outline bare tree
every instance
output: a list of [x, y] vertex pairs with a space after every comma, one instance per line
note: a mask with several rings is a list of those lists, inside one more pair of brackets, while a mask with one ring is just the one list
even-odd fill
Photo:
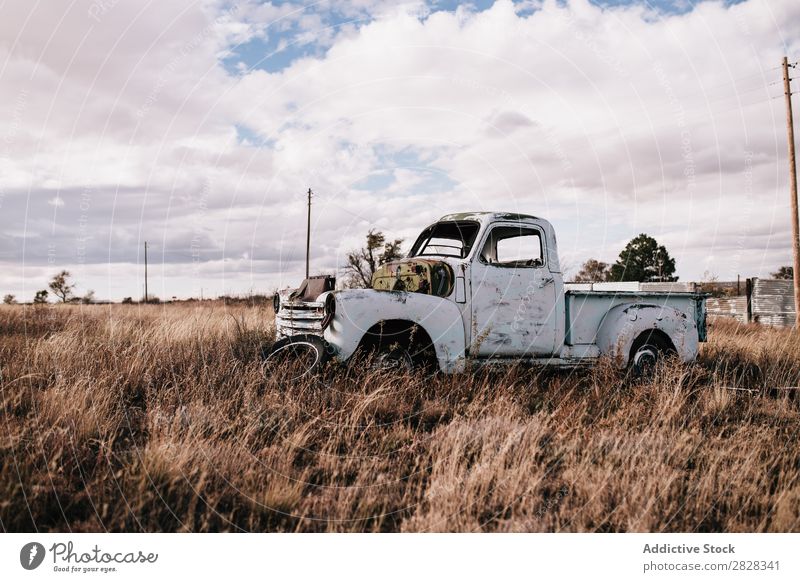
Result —
[[574, 280], [576, 282], [603, 282], [608, 280], [610, 272], [610, 267], [607, 263], [593, 259], [588, 259], [582, 266], [580, 271], [577, 274]]
[[17, 303], [15, 295], [11, 294], [6, 294], [3, 299], [3, 303], [8, 305], [15, 304]]
[[69, 281], [71, 275], [67, 270], [63, 270], [52, 278], [48, 286], [51, 291], [64, 303], [68, 302], [72, 298], [75, 285]]
[[90, 304], [94, 303], [95, 299], [95, 291], [93, 290], [88, 290], [80, 300], [83, 304]]
[[401, 248], [403, 239], [396, 239], [386, 243], [385, 236], [382, 232], [371, 229], [366, 236], [366, 246], [348, 253], [347, 264], [344, 268], [346, 279], [346, 286], [351, 287], [362, 287], [367, 288], [371, 286], [372, 277], [378, 267], [386, 263], [404, 257]]

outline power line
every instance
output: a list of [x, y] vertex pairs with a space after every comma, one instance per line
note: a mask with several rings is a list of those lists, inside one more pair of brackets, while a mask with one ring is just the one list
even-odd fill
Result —
[[329, 204], [333, 204], [340, 210], [354, 217], [367, 222], [374, 222], [366, 217], [358, 213], [351, 211], [342, 205], [335, 203], [333, 198], [328, 198], [327, 195], [321, 195], [315, 191], [314, 196], [318, 198], [321, 197], [325, 200], [327, 198]]
[[783, 76], [786, 105], [788, 149], [788, 158], [790, 177], [790, 186], [793, 259], [793, 275], [795, 318], [795, 328], [800, 330], [800, 225], [798, 221], [797, 181], [792, 103], [791, 94], [792, 94], [789, 73], [790, 66], [787, 57], [783, 57]]
[[147, 251], [148, 245], [146, 240], [144, 243], [144, 303], [147, 304], [148, 302], [148, 270]]
[[308, 198], [307, 227], [307, 236], [306, 255], [306, 259], [305, 278], [308, 279], [309, 278], [310, 256], [310, 240], [311, 218], [311, 207], [312, 191], [310, 187], [307, 192]]

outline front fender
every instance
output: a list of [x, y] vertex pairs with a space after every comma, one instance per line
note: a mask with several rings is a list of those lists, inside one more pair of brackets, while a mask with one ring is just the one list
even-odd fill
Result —
[[699, 336], [695, 320], [687, 314], [671, 306], [642, 303], [630, 303], [616, 306], [607, 313], [600, 326], [597, 336], [597, 345], [601, 354], [609, 356], [622, 365], [627, 365], [633, 343], [640, 334], [651, 329], [660, 330], [670, 338], [681, 360], [685, 362], [693, 361], [697, 357]]
[[335, 349], [340, 360], [345, 361], [351, 357], [358, 347], [365, 333], [376, 324], [385, 320], [405, 320], [417, 324], [427, 332], [433, 342], [440, 369], [446, 372], [460, 372], [465, 368], [464, 356], [466, 343], [460, 309], [449, 300], [429, 295], [399, 291], [380, 291], [369, 289], [334, 291], [336, 302], [335, 315], [323, 334], [325, 338]]

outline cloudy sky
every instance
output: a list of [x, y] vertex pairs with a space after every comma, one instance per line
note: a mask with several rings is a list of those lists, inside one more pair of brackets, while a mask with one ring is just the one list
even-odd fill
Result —
[[655, 236], [676, 258], [681, 280], [763, 275], [791, 261], [785, 119], [780, 60], [800, 58], [800, 4], [795, 0], [590, 2], [586, 1], [394, 2], [381, 1], [265, 3], [248, 0], [143, 2], [108, 0], [53, 2], [13, 0], [0, 3], [0, 291], [28, 301], [60, 267], [73, 271], [81, 293], [92, 287], [100, 298], [140, 297], [143, 283], [143, 242], [149, 241], [150, 291], [162, 297], [262, 292], [300, 282], [304, 267], [306, 190], [313, 187], [312, 272], [332, 272], [371, 227], [411, 242], [420, 229], [445, 213], [466, 210], [510, 210], [545, 216], [556, 225], [564, 267], [573, 272], [589, 257], [613, 262], [625, 242], [642, 231]]

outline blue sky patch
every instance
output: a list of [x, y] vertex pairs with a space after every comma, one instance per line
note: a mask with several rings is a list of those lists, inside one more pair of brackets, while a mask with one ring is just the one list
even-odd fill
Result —
[[[330, 43], [331, 36], [335, 37], [343, 27], [360, 27], [374, 20], [368, 13], [357, 15], [350, 13], [345, 14], [338, 4], [332, 2], [310, 3], [302, 14], [319, 16], [323, 26], [315, 30], [302, 30], [296, 20], [283, 19], [266, 28], [261, 35], [231, 49], [228, 55], [222, 59], [222, 64], [231, 75], [239, 75], [251, 70], [258, 69], [270, 72], [278, 72], [285, 69], [298, 59], [310, 57], [323, 57]], [[629, 6], [638, 4], [650, 7], [666, 14], [684, 14], [691, 11], [699, 2], [695, 0], [591, 0], [594, 5], [608, 7]], [[462, 7], [474, 12], [482, 12], [492, 7], [494, 0], [474, 0], [470, 2], [460, 2], [456, 0], [433, 0], [428, 3], [429, 13], [444, 11], [453, 12]], [[517, 2], [520, 6], [518, 12], [522, 16], [529, 16], [536, 8], [527, 3]], [[744, 0], [725, 0], [726, 5], [737, 4]], [[422, 11], [419, 16], [422, 20], [429, 16]], [[323, 41], [318, 43], [312, 39], [318, 35]]]

